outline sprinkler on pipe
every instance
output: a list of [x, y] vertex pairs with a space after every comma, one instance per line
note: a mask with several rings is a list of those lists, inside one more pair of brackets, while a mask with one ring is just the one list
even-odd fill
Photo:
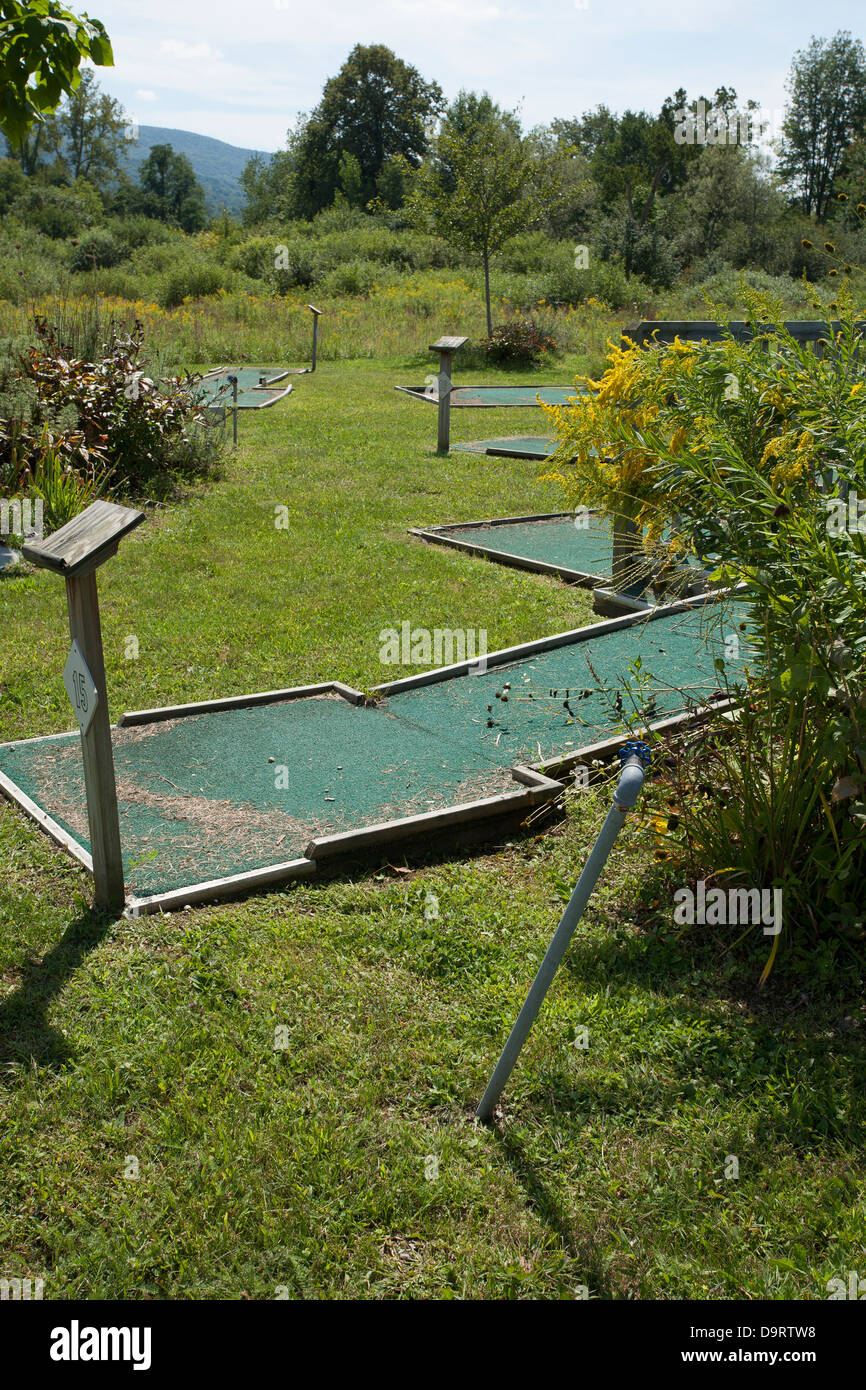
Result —
[[628, 814], [635, 805], [643, 785], [645, 773], [652, 759], [648, 745], [638, 740], [630, 740], [619, 750], [621, 772], [610, 810], [578, 881], [477, 1109], [475, 1117], [486, 1123], [490, 1122], [497, 1103], [516, 1063], [583, 912]]

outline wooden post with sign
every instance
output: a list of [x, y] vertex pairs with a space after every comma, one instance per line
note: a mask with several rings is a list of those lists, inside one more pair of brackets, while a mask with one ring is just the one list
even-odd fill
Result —
[[312, 357], [312, 364], [310, 370], [312, 372], [316, 371], [317, 357], [318, 321], [322, 310], [311, 304], [307, 304], [307, 308], [311, 311], [313, 318]]
[[116, 553], [121, 539], [144, 520], [143, 513], [99, 500], [42, 543], [24, 546], [24, 556], [36, 565], [62, 575], [65, 579], [72, 646], [63, 677], [80, 724], [96, 905], [109, 910], [121, 910], [125, 900], [125, 886], [96, 577], [96, 570]]
[[438, 439], [437, 448], [438, 452], [448, 454], [450, 447], [450, 402], [452, 385], [451, 376], [453, 354], [469, 340], [465, 337], [451, 336], [444, 336], [430, 346], [430, 350], [439, 352], [438, 397]]

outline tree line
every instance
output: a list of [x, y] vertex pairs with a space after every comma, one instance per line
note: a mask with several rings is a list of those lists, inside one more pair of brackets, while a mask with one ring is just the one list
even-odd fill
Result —
[[[316, 109], [297, 120], [283, 148], [269, 159], [253, 157], [242, 174], [247, 228], [310, 221], [328, 208], [347, 207], [397, 227], [411, 226], [434, 232], [462, 249], [483, 267], [489, 302], [490, 259], [519, 232], [537, 229], [559, 241], [573, 239], [576, 253], [621, 264], [627, 279], [636, 274], [655, 287], [669, 286], [682, 274], [699, 281], [723, 265], [817, 279], [827, 270], [809, 232], [815, 223], [832, 224], [856, 241], [861, 226], [855, 210], [866, 192], [866, 56], [862, 43], [844, 30], [828, 39], [815, 38], [791, 60], [786, 108], [778, 129], [772, 128], [755, 100], [740, 101], [733, 87], [719, 86], [709, 100], [679, 88], [654, 111], [613, 112], [605, 105], [525, 131], [517, 112], [502, 109], [486, 94], [463, 92], [446, 104], [441, 87], [382, 45], [356, 45], [336, 76], [327, 81]], [[189, 161], [166, 144], [152, 147], [134, 183], [124, 170], [124, 156], [134, 134], [121, 104], [100, 90], [92, 68], [71, 81], [55, 110], [46, 96], [38, 115], [0, 114], [10, 157], [0, 164], [0, 207], [51, 204], [51, 189], [96, 194], [111, 214], [140, 213], [194, 233], [208, 223], [204, 195]], [[84, 32], [80, 42], [98, 45], [104, 40]]]

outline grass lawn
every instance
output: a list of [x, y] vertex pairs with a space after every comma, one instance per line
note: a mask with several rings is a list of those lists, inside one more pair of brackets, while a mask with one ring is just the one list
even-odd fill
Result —
[[[669, 884], [653, 861], [650, 828], [639, 817], [622, 838], [507, 1092], [504, 1132], [478, 1129], [471, 1114], [607, 807], [607, 790], [573, 795], [565, 822], [545, 833], [451, 859], [387, 863], [242, 902], [135, 921], [105, 922], [87, 910], [87, 878], [5, 802], [0, 808], [0, 1275], [44, 1277], [46, 1298], [513, 1297], [524, 1298], [826, 1298], [826, 1281], [863, 1267], [866, 1057], [863, 1008], [850, 980], [813, 957], [755, 989], [762, 956], [723, 955], [719, 942], [675, 936]], [[327, 363], [274, 409], [240, 416], [240, 447], [220, 482], [179, 504], [155, 509], [100, 577], [111, 712], [336, 678], [366, 687], [406, 672], [379, 664], [380, 630], [396, 626], [486, 628], [490, 650], [593, 620], [587, 592], [411, 540], [407, 527], [561, 508], [561, 497], [531, 462], [435, 452], [436, 411], [390, 389], [425, 378], [429, 360]], [[0, 739], [66, 730], [73, 722], [60, 675], [68, 646], [63, 585], [42, 572], [0, 581]], [[541, 412], [462, 411], [453, 414], [455, 440], [545, 429]], [[576, 361], [538, 376], [567, 381]], [[274, 526], [278, 507], [288, 508], [288, 529]]]

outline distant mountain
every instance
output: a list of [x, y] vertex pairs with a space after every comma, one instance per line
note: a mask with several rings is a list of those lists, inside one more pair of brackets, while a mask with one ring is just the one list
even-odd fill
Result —
[[205, 192], [208, 208], [211, 213], [218, 213], [224, 206], [230, 213], [239, 214], [244, 206], [244, 195], [239, 181], [241, 173], [249, 159], [262, 152], [266, 161], [271, 156], [267, 153], [238, 147], [214, 138], [178, 129], [140, 125], [137, 142], [128, 147], [125, 157], [125, 170], [133, 180], [137, 180], [139, 166], [147, 156], [153, 145], [170, 144], [174, 150], [188, 158]]

